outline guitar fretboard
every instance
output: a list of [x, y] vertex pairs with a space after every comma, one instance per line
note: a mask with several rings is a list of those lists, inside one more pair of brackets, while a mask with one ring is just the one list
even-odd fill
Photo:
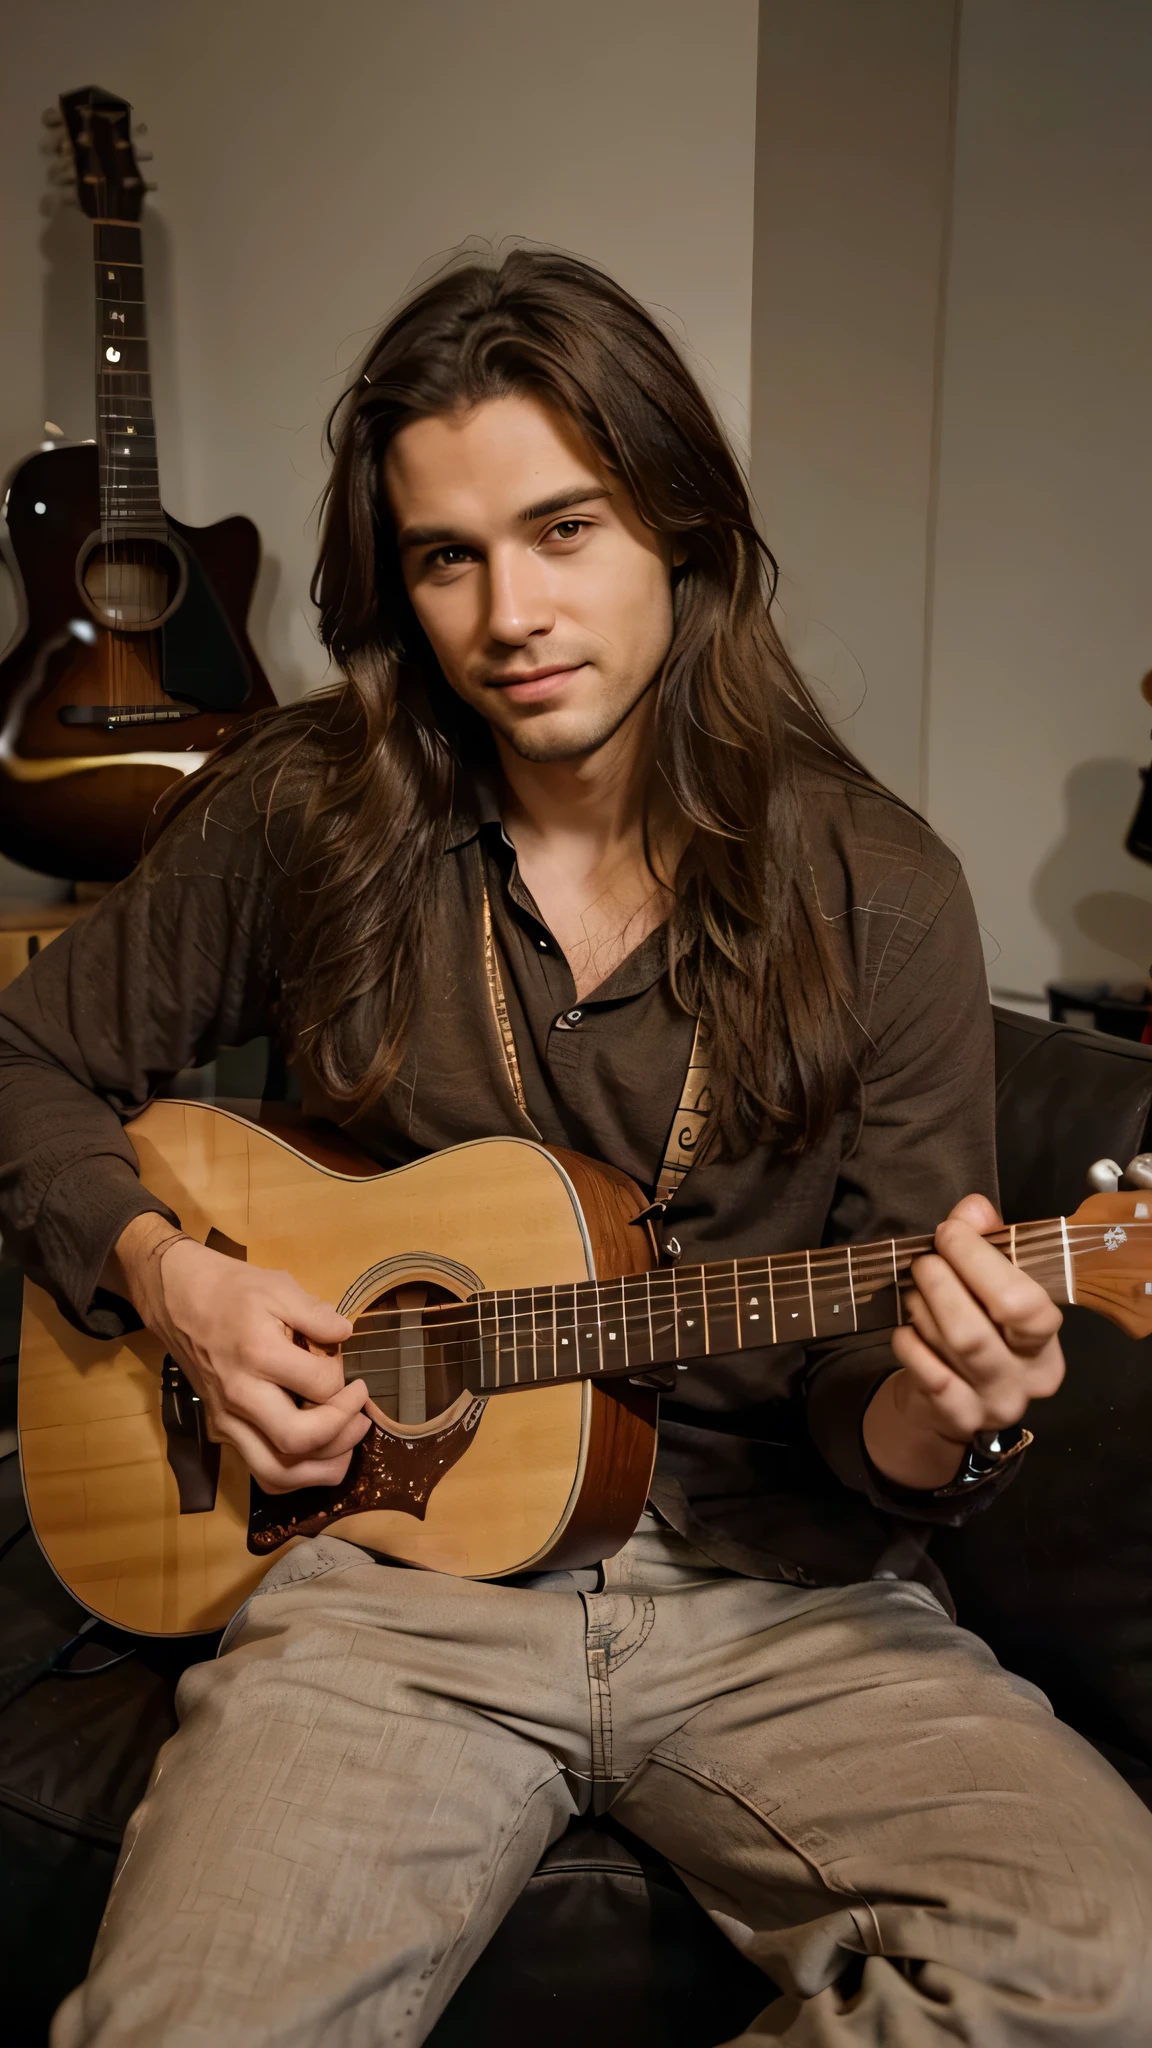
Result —
[[143, 281], [141, 230], [136, 224], [97, 220], [94, 224], [94, 261], [96, 296], [96, 381], [102, 536], [105, 541], [133, 533], [163, 537], [166, 530], [160, 500]]
[[[424, 1310], [419, 1319], [423, 1345], [449, 1365], [462, 1368], [472, 1391], [487, 1392], [556, 1380], [633, 1373], [683, 1364], [708, 1355], [898, 1327], [914, 1260], [933, 1248], [930, 1235], [852, 1246], [653, 1270], [616, 1280], [494, 1291]], [[1061, 1303], [1074, 1299], [1068, 1226], [1059, 1219], [1003, 1228], [990, 1238]], [[343, 1348], [348, 1374], [396, 1371], [410, 1341], [395, 1310], [381, 1309], [357, 1318], [356, 1333]]]

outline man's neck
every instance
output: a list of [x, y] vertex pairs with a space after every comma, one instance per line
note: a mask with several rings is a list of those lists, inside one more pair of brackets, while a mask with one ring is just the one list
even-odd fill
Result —
[[516, 849], [521, 874], [571, 964], [579, 996], [589, 994], [668, 913], [672, 902], [671, 882], [684, 840], [653, 782], [653, 697], [651, 693], [604, 745], [587, 755], [545, 764], [524, 759], [496, 737], [503, 778], [503, 820]]
[[500, 735], [495, 735], [503, 781], [504, 823], [518, 848], [562, 843], [578, 869], [613, 867], [634, 848], [642, 853], [652, 771], [652, 701], [648, 697], [602, 746], [588, 754], [558, 761], [536, 762], [517, 754]]

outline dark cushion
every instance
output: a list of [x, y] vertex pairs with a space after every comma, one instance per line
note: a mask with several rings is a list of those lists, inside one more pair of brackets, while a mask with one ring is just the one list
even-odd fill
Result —
[[718, 1932], [665, 1861], [610, 1820], [576, 1822], [550, 1850], [428, 2038], [429, 2048], [472, 2048], [497, 2039], [503, 2048], [638, 2048], [716, 2048], [741, 2032], [778, 1995], [773, 1985]]
[[[1134, 1341], [1113, 1324], [1084, 1310], [1070, 1309], [1063, 1334], [1068, 1368], [1063, 1388], [1029, 1416], [1037, 1440], [993, 1512], [936, 1537], [932, 1549], [952, 1589], [960, 1620], [987, 1640], [1003, 1663], [1042, 1686], [1059, 1714], [1100, 1746], [1145, 1796], [1152, 1788], [1152, 1493], [1148, 1477], [1152, 1444], [1152, 1338]], [[1073, 1211], [1088, 1192], [1085, 1175], [1094, 1160], [1110, 1156], [1122, 1165], [1144, 1148], [1152, 1096], [1152, 1049], [998, 1010], [997, 1014], [998, 1148], [1004, 1217], [1011, 1222]]]

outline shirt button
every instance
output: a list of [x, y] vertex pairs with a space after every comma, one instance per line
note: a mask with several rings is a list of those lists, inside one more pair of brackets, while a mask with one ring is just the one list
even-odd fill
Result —
[[583, 1013], [581, 1009], [577, 1008], [565, 1013], [565, 1022], [572, 1026], [578, 1025], [582, 1019]]
[[547, 951], [548, 949], [548, 940], [542, 937], [538, 942], [539, 949]]

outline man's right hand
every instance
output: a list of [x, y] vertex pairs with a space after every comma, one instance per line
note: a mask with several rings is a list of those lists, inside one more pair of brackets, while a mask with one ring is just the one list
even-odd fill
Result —
[[[352, 1324], [332, 1306], [306, 1293], [288, 1273], [252, 1267], [179, 1235], [157, 1214], [133, 1218], [119, 1239], [102, 1276], [103, 1284], [131, 1300], [142, 1320], [182, 1367], [204, 1403], [210, 1439], [233, 1445], [260, 1486], [270, 1494], [342, 1481], [353, 1449], [371, 1425], [363, 1407], [369, 1395], [362, 1379], [346, 1384], [338, 1346], [352, 1334]], [[294, 1333], [323, 1350], [308, 1349], [294, 1340]]]

